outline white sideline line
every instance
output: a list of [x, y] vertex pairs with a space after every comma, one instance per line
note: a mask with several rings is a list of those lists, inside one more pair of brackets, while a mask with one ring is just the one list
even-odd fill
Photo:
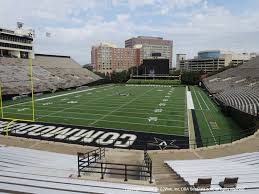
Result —
[[199, 91], [198, 93], [202, 99], [208, 110], [210, 110], [210, 109], [204, 99], [200, 93]]
[[212, 106], [215, 110], [217, 113], [218, 111], [217, 107], [215, 107], [215, 104], [210, 98], [209, 101]]
[[[96, 89], [98, 88], [89, 88], [89, 89], [77, 91], [69, 93], [67, 93], [59, 95], [52, 96], [44, 98], [36, 99], [35, 102], [38, 101], [42, 101], [44, 100], [58, 97], [65, 96], [73, 94], [78, 93], [89, 91]], [[31, 103], [31, 101], [27, 102], [26, 102], [15, 104], [9, 105], [7, 106], [2, 107], [4, 108], [13, 107], [13, 106], [29, 103]], [[102, 88], [104, 88], [103, 86]]]
[[202, 108], [199, 100], [196, 93], [195, 88], [193, 89], [195, 90], [193, 90], [199, 105], [201, 110], [203, 110], [203, 108]]
[[194, 106], [191, 92], [190, 91], [186, 91], [187, 103], [187, 109], [195, 109]]
[[[216, 140], [211, 128], [205, 115], [203, 111], [203, 108], [201, 111], [205, 119], [206, 123], [210, 130], [210, 132], [214, 140], [214, 143], [217, 144]], [[198, 101], [199, 102], [199, 101], [197, 97], [195, 89], [194, 88], [194, 92], [196, 97]], [[201, 103], [199, 103], [199, 104], [200, 104]], [[200, 107], [201, 107], [201, 106], [200, 105]]]
[[188, 100], [187, 93], [189, 92], [191, 97], [193, 109], [194, 109], [194, 107], [193, 100], [191, 95], [191, 91], [188, 91], [188, 86], [185, 87], [186, 91], [186, 95], [185, 97], [187, 106], [186, 107], [186, 113], [184, 114], [187, 114], [187, 127], [188, 131], [189, 143], [189, 148], [191, 148], [191, 132], [189, 127], [190, 125], [189, 111], [190, 112], [188, 109]]

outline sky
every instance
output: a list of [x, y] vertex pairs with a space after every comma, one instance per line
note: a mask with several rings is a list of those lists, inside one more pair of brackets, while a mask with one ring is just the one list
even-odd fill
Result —
[[[159, 36], [165, 39], [173, 40], [173, 58], [178, 53], [185, 53], [190, 58], [196, 55], [198, 51], [209, 49], [220, 49], [238, 52], [259, 52], [259, 0], [39, 0], [0, 0], [0, 27], [15, 29], [18, 21], [24, 23], [24, 27], [34, 29], [36, 33], [35, 42], [35, 52], [39, 53], [63, 55], [69, 55], [82, 65], [91, 62], [91, 46], [103, 42], [109, 42], [114, 43], [119, 47], [124, 47], [124, 41], [129, 38], [142, 35], [147, 36]], [[50, 32], [50, 37], [46, 36], [46, 32]]]

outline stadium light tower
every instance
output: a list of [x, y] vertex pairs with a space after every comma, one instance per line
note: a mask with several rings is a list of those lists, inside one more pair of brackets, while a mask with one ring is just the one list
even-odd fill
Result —
[[17, 28], [20, 29], [23, 27], [24, 23], [20, 22], [17, 22]]

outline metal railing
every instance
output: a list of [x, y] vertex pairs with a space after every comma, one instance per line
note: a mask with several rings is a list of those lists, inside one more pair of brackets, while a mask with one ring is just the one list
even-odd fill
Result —
[[135, 177], [138, 179], [144, 178], [145, 179], [149, 178], [149, 182], [152, 183], [152, 161], [146, 151], [144, 154], [144, 160], [143, 165], [133, 164], [126, 164], [109, 162], [105, 162], [101, 160], [105, 157], [105, 149], [103, 148], [98, 148], [98, 149], [85, 153], [78, 153], [78, 177], [79, 177], [84, 173], [96, 173], [101, 175], [100, 179], [104, 179], [104, 175], [108, 174], [111, 175], [115, 175], [120, 177], [124, 177], [124, 181], [128, 181], [128, 178]]
[[82, 153], [78, 152], [77, 154], [78, 158], [78, 177], [82, 176], [81, 175], [82, 170], [88, 167], [93, 163], [95, 163], [99, 160], [100, 160], [105, 157], [105, 148], [103, 147], [101, 147], [99, 148], [86, 153]]

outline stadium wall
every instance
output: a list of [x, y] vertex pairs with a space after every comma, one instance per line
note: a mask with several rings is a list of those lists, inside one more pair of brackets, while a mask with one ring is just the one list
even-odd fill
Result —
[[247, 129], [251, 128], [255, 129], [257, 127], [258, 123], [258, 117], [251, 115], [229, 106], [226, 107], [227, 115], [230, 115], [237, 124], [243, 129]]
[[204, 88], [207, 92], [207, 93], [212, 95], [213, 96], [212, 100], [213, 99], [217, 105], [221, 107], [222, 112], [227, 116], [231, 117], [243, 130], [251, 129], [255, 130], [254, 129], [258, 128], [259, 124], [258, 123], [258, 116], [251, 115], [245, 112], [239, 110], [233, 107], [227, 105], [222, 101], [215, 97], [204, 84], [202, 81], [202, 88]]
[[34, 123], [19, 121], [11, 122], [10, 120], [6, 120], [2, 119], [0, 122], [0, 134], [6, 134], [6, 130], [8, 130], [9, 135], [13, 136], [36, 139], [43, 140], [73, 144], [85, 145], [90, 146], [129, 149], [143, 150], [172, 149], [185, 149], [189, 148], [189, 138], [186, 136], [175, 135], [144, 132], [140, 132], [120, 129], [122, 130], [103, 128], [87, 127], [79, 126], [58, 124], [35, 122]]

